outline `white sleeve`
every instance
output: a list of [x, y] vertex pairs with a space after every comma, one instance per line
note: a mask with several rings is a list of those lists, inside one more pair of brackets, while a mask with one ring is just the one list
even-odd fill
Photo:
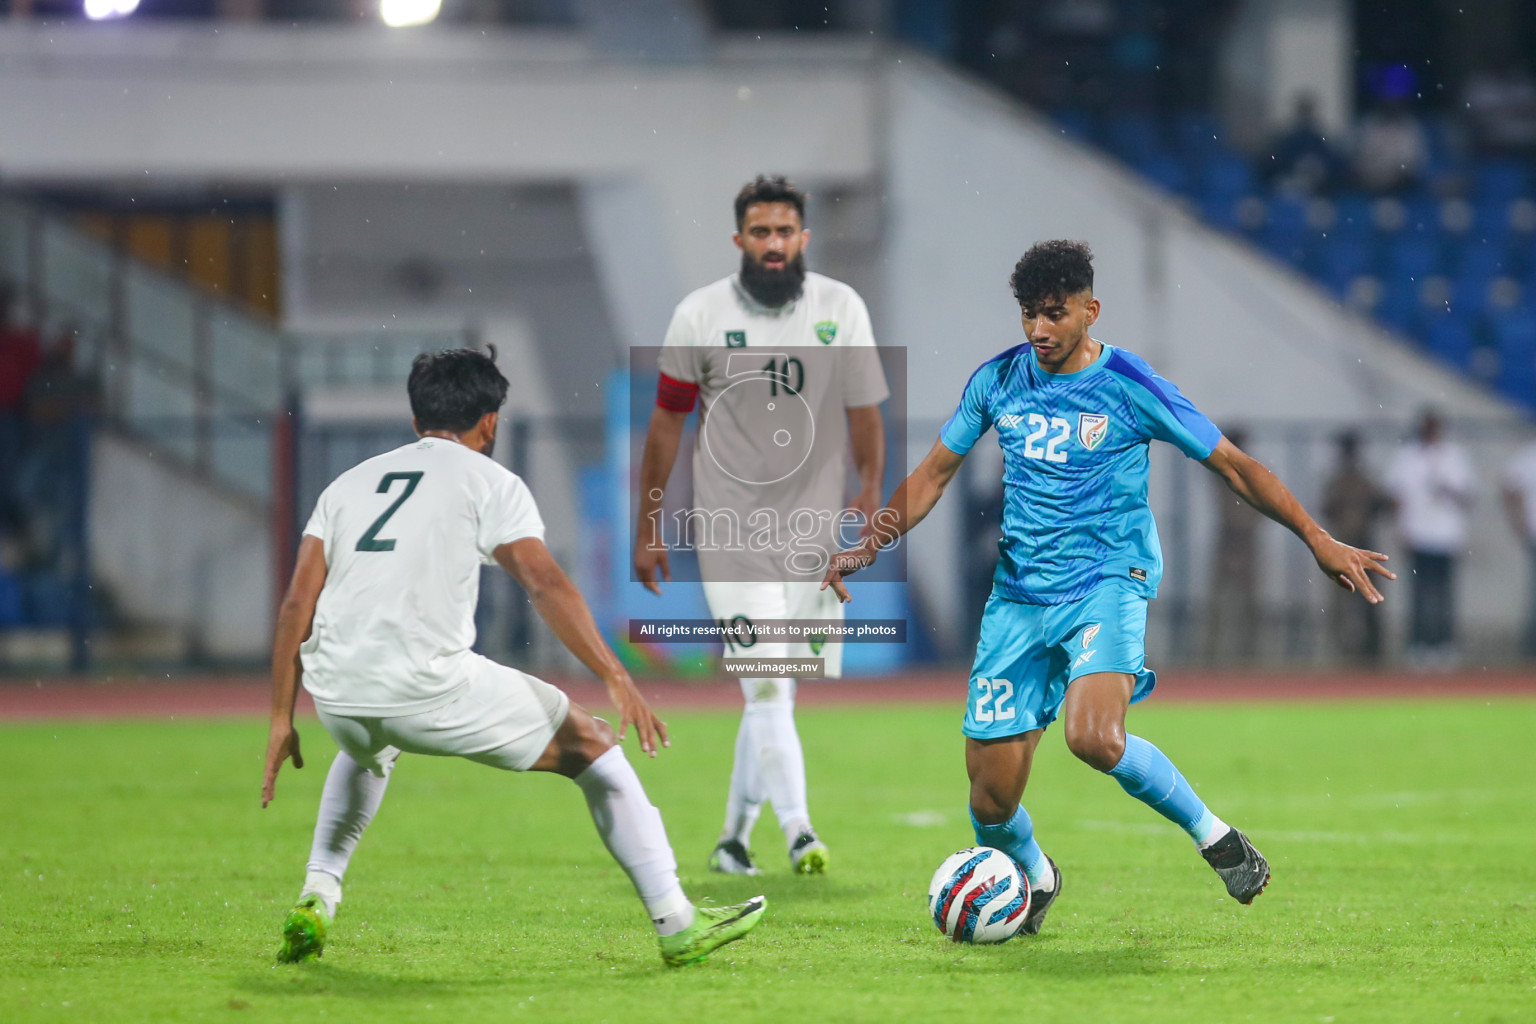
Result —
[[545, 527], [531, 492], [520, 478], [509, 471], [493, 473], [479, 518], [477, 545], [481, 555], [488, 564], [494, 562], [493, 553], [498, 546], [531, 537], [542, 539], [545, 533]]
[[330, 519], [329, 500], [333, 490], [328, 486], [321, 494], [317, 500], [313, 511], [302, 532], [303, 536], [313, 536], [325, 542], [327, 529]]
[[848, 318], [847, 349], [843, 357], [842, 375], [844, 408], [856, 408], [877, 405], [889, 398], [890, 392], [877, 351], [868, 310], [861, 297], [851, 291], [847, 314]]
[[675, 309], [663, 342], [663, 347], [658, 360], [659, 371], [675, 380], [697, 384], [699, 380], [698, 353], [695, 325], [682, 304]]

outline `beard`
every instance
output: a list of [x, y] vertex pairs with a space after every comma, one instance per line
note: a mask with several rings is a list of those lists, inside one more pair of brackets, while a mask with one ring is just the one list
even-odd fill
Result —
[[785, 262], [780, 269], [770, 269], [752, 259], [750, 255], [743, 253], [739, 277], [743, 289], [761, 305], [772, 308], [780, 307], [800, 297], [802, 292], [806, 272], [802, 253]]

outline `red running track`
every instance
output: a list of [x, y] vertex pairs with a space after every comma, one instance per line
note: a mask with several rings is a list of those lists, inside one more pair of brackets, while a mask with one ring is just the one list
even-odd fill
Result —
[[[112, 678], [89, 680], [59, 678], [0, 679], [0, 720], [158, 718], [263, 715], [269, 710], [268, 682], [264, 677], [250, 675], [168, 679]], [[1158, 702], [1328, 701], [1509, 696], [1536, 697], [1536, 671], [1501, 670], [1444, 674], [1367, 673], [1311, 673], [1171, 671], [1161, 674], [1154, 699]], [[846, 705], [892, 703], [948, 703], [958, 708], [965, 696], [964, 670], [835, 681], [808, 681], [801, 684], [797, 702], [802, 705]], [[673, 709], [740, 708], [740, 691], [732, 680], [695, 681], [640, 681], [641, 691], [662, 715]], [[552, 678], [580, 704], [600, 710], [609, 707], [604, 688], [590, 680]], [[299, 711], [312, 712], [312, 702], [301, 692]]]

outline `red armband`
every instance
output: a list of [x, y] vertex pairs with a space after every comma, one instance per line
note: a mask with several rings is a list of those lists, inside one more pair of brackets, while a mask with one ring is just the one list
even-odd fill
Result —
[[659, 379], [656, 405], [666, 410], [685, 413], [692, 411], [695, 407], [698, 391], [698, 384], [677, 380], [662, 372]]

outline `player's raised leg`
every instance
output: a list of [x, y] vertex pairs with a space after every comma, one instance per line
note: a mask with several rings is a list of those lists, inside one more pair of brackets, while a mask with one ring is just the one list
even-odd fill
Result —
[[608, 725], [574, 704], [545, 751], [530, 770], [556, 772], [572, 779], [581, 789], [603, 843], [631, 879], [655, 926], [664, 960], [670, 967], [700, 961], [716, 948], [745, 936], [760, 920], [766, 901], [761, 895], [736, 906], [698, 909], [687, 899], [678, 881], [675, 858], [659, 812], [650, 802], [639, 779]]
[[1150, 742], [1125, 732], [1124, 719], [1136, 685], [1136, 677], [1128, 673], [1099, 673], [1076, 678], [1067, 691], [1063, 715], [1066, 744], [1078, 758], [1112, 777], [1130, 794], [1182, 828], [1193, 839], [1203, 856], [1222, 879], [1232, 897], [1247, 905], [1263, 891], [1270, 878], [1267, 862], [1242, 833], [1214, 815], [1166, 755]]

